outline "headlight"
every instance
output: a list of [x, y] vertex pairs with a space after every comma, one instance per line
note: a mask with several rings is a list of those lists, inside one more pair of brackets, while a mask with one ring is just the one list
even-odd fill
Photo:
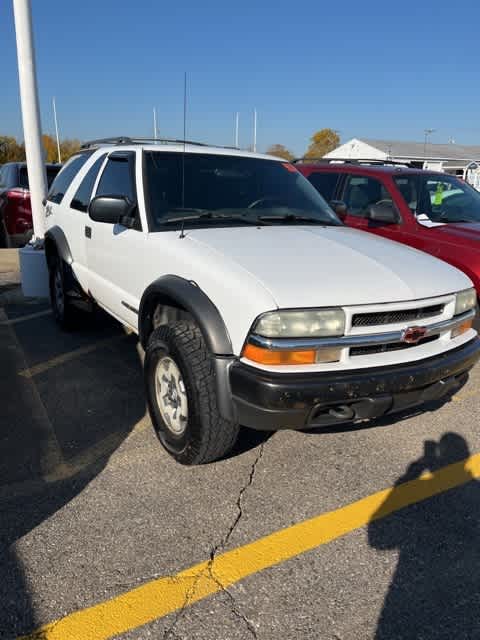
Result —
[[469, 289], [464, 291], [457, 293], [456, 297], [455, 316], [475, 308], [476, 304], [476, 289]]
[[323, 310], [287, 311], [269, 312], [259, 318], [253, 329], [254, 333], [269, 338], [301, 338], [316, 337], [343, 336], [345, 329], [345, 315], [343, 309], [325, 309]]

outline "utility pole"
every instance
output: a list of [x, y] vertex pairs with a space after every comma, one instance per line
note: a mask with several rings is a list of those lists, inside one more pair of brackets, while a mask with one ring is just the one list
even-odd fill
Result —
[[154, 106], [153, 111], [153, 126], [154, 136], [154, 140], [157, 140], [157, 118], [156, 109]]
[[42, 202], [47, 192], [47, 186], [46, 173], [43, 156], [43, 151], [36, 71], [30, 0], [13, 0], [14, 15], [16, 36], [18, 65], [21, 105], [26, 155], [28, 169], [34, 238], [39, 240], [43, 239], [45, 228], [45, 221]]
[[58, 163], [61, 163], [61, 155], [59, 138], [59, 134], [57, 118], [56, 105], [55, 98], [54, 96], [52, 100], [53, 104], [53, 107], [54, 119], [56, 135]]
[[256, 109], [254, 109], [254, 113], [253, 132], [253, 152], [256, 152], [257, 140], [257, 113]]
[[424, 158], [426, 158], [427, 142], [430, 135], [436, 131], [435, 129], [428, 128], [424, 130], [425, 139], [424, 137]]
[[35, 57], [30, 0], [13, 0], [13, 5], [17, 50], [20, 96], [28, 173], [33, 227], [33, 243], [19, 250], [22, 289], [24, 296], [48, 297], [48, 272], [43, 245], [43, 239], [45, 231], [45, 218], [43, 210], [43, 200], [47, 193], [46, 171], [44, 162], [38, 94], [35, 63]]
[[235, 130], [234, 145], [237, 149], [239, 146], [239, 112], [237, 112], [235, 118]]

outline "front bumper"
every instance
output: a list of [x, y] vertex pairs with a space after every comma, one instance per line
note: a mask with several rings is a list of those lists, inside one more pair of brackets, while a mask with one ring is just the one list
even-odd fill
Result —
[[480, 357], [480, 339], [477, 337], [460, 347], [430, 358], [402, 365], [336, 372], [305, 374], [274, 373], [258, 369], [239, 362], [234, 363], [230, 369], [230, 383], [238, 421], [243, 425], [262, 430], [275, 430], [283, 428], [304, 429], [322, 427], [374, 418], [418, 406], [430, 401], [436, 400], [454, 391], [466, 381], [469, 371]]

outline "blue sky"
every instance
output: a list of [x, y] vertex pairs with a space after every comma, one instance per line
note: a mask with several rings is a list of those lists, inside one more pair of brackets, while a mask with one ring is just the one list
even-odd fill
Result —
[[[233, 144], [234, 112], [240, 111], [240, 143], [245, 146], [252, 141], [252, 108], [258, 109], [258, 147], [263, 150], [272, 143], [282, 143], [300, 155], [314, 131], [327, 126], [339, 130], [343, 141], [353, 136], [421, 140], [426, 126], [437, 130], [430, 140], [443, 143], [453, 136], [458, 143], [480, 144], [480, 100], [479, 63], [480, 3], [475, 1], [431, 3], [424, 0], [393, 2], [343, 0], [335, 3], [318, 1], [250, 0], [235, 3], [217, 0], [164, 2], [109, 0], [32, 0], [43, 131], [53, 132], [51, 97], [56, 96], [61, 136], [85, 139], [119, 134], [152, 135], [152, 106], [157, 107], [160, 130], [164, 135], [182, 137], [183, 72], [189, 72], [188, 137], [218, 144]], [[12, 134], [22, 138], [13, 17], [11, 0], [0, 1], [0, 134]]]

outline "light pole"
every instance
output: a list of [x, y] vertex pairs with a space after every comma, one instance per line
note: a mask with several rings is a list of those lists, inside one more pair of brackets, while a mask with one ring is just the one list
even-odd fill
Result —
[[43, 247], [43, 239], [45, 231], [45, 220], [42, 202], [47, 192], [46, 172], [43, 157], [40, 115], [35, 63], [35, 57], [30, 0], [13, 0], [13, 4], [17, 50], [19, 81], [26, 157], [28, 170], [33, 228], [33, 243], [19, 251], [23, 294], [30, 296], [48, 297], [48, 274]]
[[426, 158], [426, 156], [427, 142], [430, 135], [436, 131], [436, 130], [432, 128], [428, 128], [424, 130], [425, 139], [424, 137], [424, 158]]
[[254, 111], [253, 130], [253, 152], [256, 152], [257, 142], [257, 112], [255, 108]]
[[56, 105], [55, 97], [52, 98], [53, 105], [54, 120], [56, 135], [57, 149], [58, 163], [61, 163], [61, 154], [59, 138], [59, 134], [57, 118]]

